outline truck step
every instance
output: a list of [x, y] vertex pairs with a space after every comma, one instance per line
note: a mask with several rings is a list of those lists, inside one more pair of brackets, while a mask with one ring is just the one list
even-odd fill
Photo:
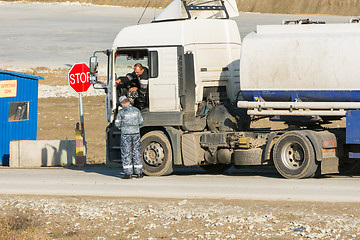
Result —
[[113, 146], [112, 149], [115, 150], [120, 150], [120, 146]]

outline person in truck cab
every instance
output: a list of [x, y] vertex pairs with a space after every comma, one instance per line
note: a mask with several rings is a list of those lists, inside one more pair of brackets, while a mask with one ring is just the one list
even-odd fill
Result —
[[148, 76], [148, 69], [141, 64], [139, 63], [134, 65], [134, 70], [130, 75], [130, 73], [126, 75], [127, 78], [123, 81], [119, 80], [121, 79], [116, 80], [118, 90], [120, 91], [120, 96], [123, 95], [127, 96], [131, 104], [136, 106], [141, 109], [147, 105], [148, 81], [149, 77]]

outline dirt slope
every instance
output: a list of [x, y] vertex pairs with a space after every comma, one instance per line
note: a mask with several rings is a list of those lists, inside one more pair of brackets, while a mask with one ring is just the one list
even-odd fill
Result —
[[252, 12], [271, 13], [294, 14], [327, 14], [334, 15], [355, 16], [360, 15], [360, 0], [296, 0], [298, 1], [290, 0], [260, 0], [256, 1], [252, 0], [237, 0], [239, 11]]
[[[360, 0], [296, 0], [298, 1], [290, 0], [236, 0], [238, 5], [239, 11], [246, 12], [274, 13], [289, 14], [310, 14], [333, 15], [356, 16], [360, 15]], [[67, 1], [74, 2], [83, 2], [104, 5], [117, 5], [131, 7], [145, 7], [149, 2], [149, 7], [162, 8], [166, 7], [172, 0], [99, 0], [33, 0], [37, 2], [63, 2]], [[12, 0], [4, 0], [7, 1], [14, 1]], [[29, 0], [22, 0], [25, 2]]]

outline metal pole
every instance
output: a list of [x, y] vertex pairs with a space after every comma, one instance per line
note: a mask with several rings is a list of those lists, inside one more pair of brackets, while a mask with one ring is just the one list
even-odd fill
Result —
[[79, 102], [80, 118], [81, 128], [83, 139], [83, 151], [84, 165], [86, 165], [86, 150], [87, 150], [85, 138], [84, 120], [83, 111], [83, 110], [82, 93], [79, 93]]

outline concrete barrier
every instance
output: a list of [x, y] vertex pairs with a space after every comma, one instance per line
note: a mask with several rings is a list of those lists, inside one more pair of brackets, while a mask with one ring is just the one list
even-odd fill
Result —
[[20, 140], [18, 141], [10, 141], [10, 161], [9, 163], [10, 167], [40, 167], [59, 166], [76, 165], [76, 140], [38, 140], [34, 141], [26, 140]]

